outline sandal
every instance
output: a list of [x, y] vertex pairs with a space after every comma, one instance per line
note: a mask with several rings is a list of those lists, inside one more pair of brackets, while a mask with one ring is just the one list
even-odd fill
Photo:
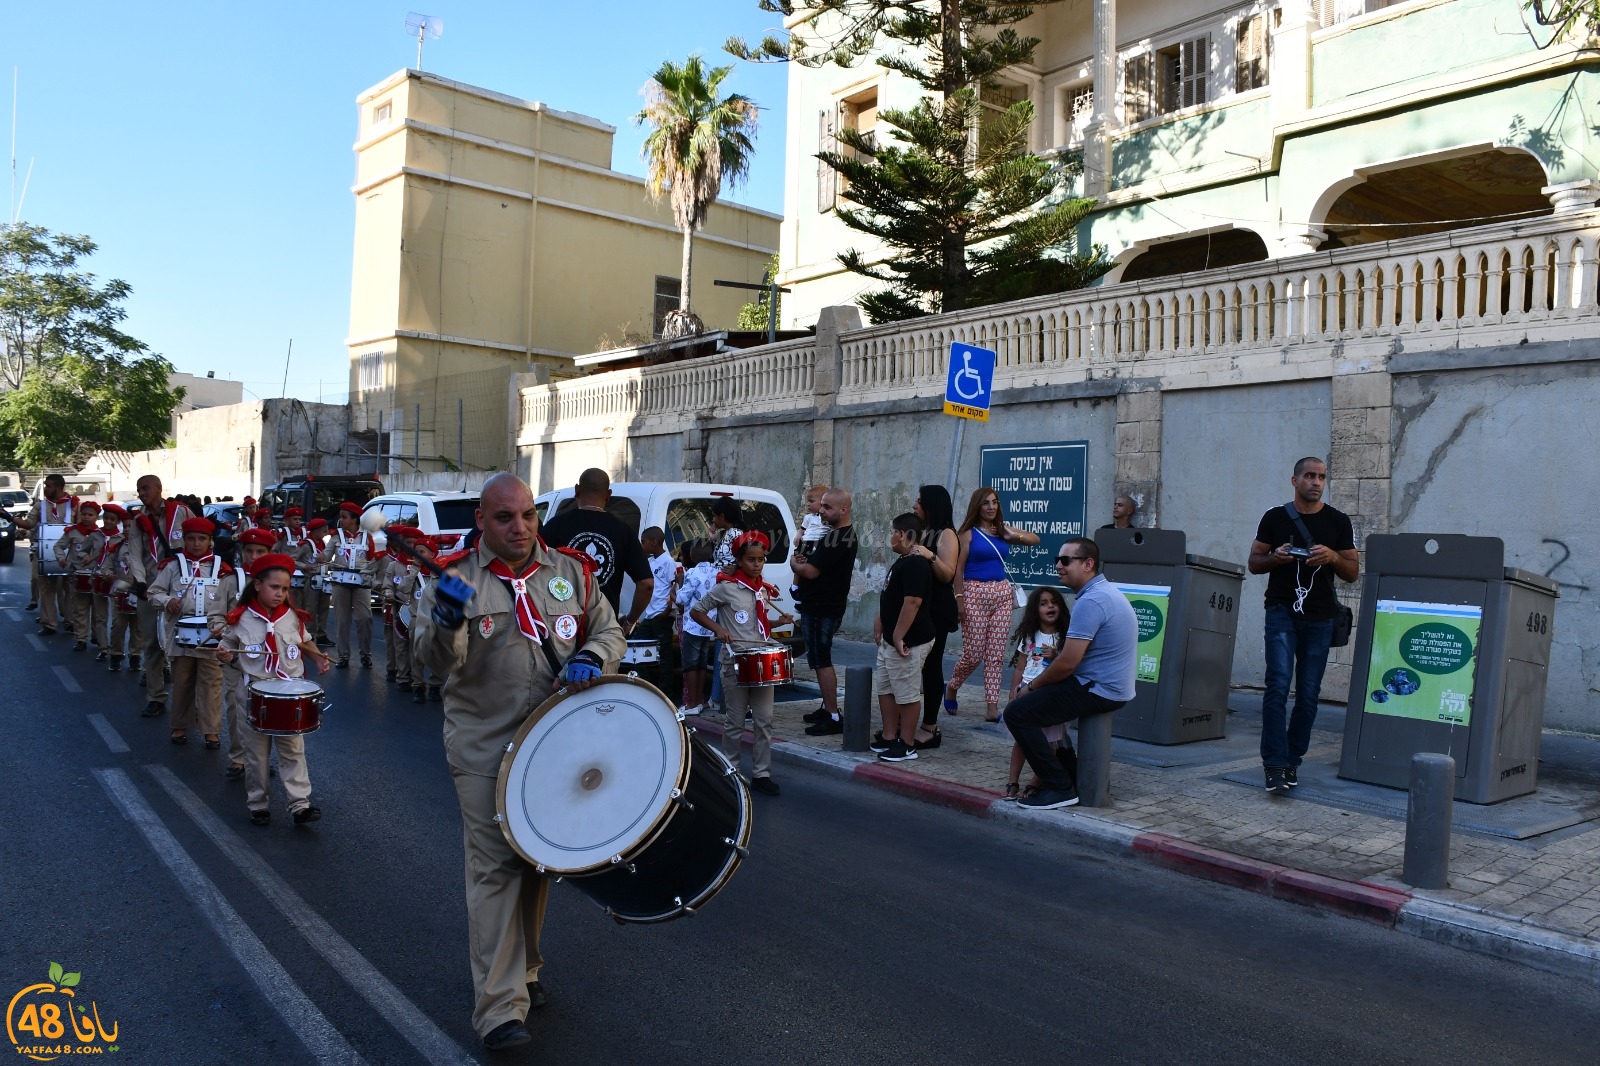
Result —
[[216, 750], [220, 748], [220, 736], [206, 736], [204, 739], [204, 747], [208, 750]]
[[1005, 791], [1005, 799], [1009, 801], [1013, 801], [1017, 799], [1019, 795], [1019, 783], [1014, 781], [1007, 783]]
[[939, 727], [933, 727], [929, 740], [915, 740], [915, 747], [919, 750], [928, 750], [940, 748], [942, 741], [942, 734]]
[[171, 743], [175, 745], [183, 745], [187, 743], [188, 738], [186, 732], [182, 731], [174, 731], [169, 738]]
[[[987, 705], [984, 721], [988, 723], [995, 723], [1000, 721], [1000, 712], [997, 705]], [[988, 713], [987, 707], [993, 707], [996, 711], [992, 716]]]
[[942, 704], [944, 712], [951, 715], [957, 715], [959, 712], [959, 706], [958, 699], [950, 698], [948, 686], [945, 691], [945, 695]]

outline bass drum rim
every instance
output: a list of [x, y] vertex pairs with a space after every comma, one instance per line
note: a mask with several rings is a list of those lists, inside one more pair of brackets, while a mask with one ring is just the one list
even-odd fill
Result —
[[[510, 767], [528, 735], [547, 714], [576, 693], [568, 692], [563, 686], [534, 709], [518, 728], [505, 750], [497, 776], [495, 793], [496, 819], [503, 836], [513, 851], [539, 873], [560, 877], [579, 877], [612, 869], [615, 864], [610, 857], [583, 867], [561, 868], [542, 864], [524, 852], [513, 836], [506, 815]], [[676, 706], [656, 687], [636, 677], [619, 674], [602, 674], [597, 683], [619, 683], [639, 686], [658, 697], [670, 711], [683, 735], [678, 769], [672, 791], [681, 796], [685, 790], [690, 772], [690, 734], [682, 716], [677, 713]], [[676, 802], [667, 803], [648, 829], [617, 855], [624, 856], [644, 850], [657, 839], [669, 823], [676, 808]]]

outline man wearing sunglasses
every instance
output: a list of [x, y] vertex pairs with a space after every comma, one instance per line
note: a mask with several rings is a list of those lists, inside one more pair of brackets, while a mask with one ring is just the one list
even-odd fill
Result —
[[1088, 538], [1071, 538], [1059, 549], [1055, 563], [1060, 584], [1076, 593], [1062, 649], [1045, 669], [1006, 707], [1002, 718], [1043, 785], [1034, 796], [1018, 800], [1020, 805], [1036, 809], [1052, 809], [1076, 805], [1079, 801], [1075, 785], [1076, 756], [1063, 736], [1064, 766], [1045, 737], [1045, 727], [1089, 716], [1113, 712], [1135, 696], [1138, 624], [1127, 598], [1101, 575], [1097, 544]]

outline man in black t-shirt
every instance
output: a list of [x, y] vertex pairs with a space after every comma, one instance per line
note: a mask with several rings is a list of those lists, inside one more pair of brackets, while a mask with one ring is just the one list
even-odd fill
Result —
[[[1349, 516], [1321, 502], [1328, 474], [1325, 462], [1312, 456], [1297, 461], [1292, 480], [1295, 495], [1291, 503], [1268, 510], [1260, 521], [1248, 562], [1250, 573], [1270, 575], [1265, 596], [1265, 646], [1266, 670], [1261, 747], [1267, 792], [1280, 796], [1297, 785], [1297, 770], [1309, 746], [1322, 681], [1339, 606], [1333, 584], [1335, 575], [1346, 582], [1355, 582], [1360, 569]], [[1295, 682], [1295, 706], [1286, 724], [1285, 712], [1292, 675]]]
[[843, 730], [838, 705], [836, 672], [831, 657], [832, 640], [848, 606], [848, 597], [858, 547], [851, 521], [852, 496], [844, 489], [830, 489], [822, 497], [819, 512], [827, 531], [820, 541], [805, 543], [789, 563], [801, 592], [799, 611], [808, 662], [816, 674], [824, 706], [806, 718], [812, 723], [805, 733], [815, 736], [840, 734]]
[[930, 561], [913, 553], [924, 525], [913, 512], [894, 517], [889, 545], [898, 558], [891, 568], [880, 598], [880, 611], [874, 623], [874, 637], [877, 648], [872, 687], [883, 721], [883, 730], [871, 746], [881, 760], [895, 762], [918, 759], [915, 734], [921, 718], [922, 668], [935, 638], [931, 607], [933, 573]]
[[[654, 580], [649, 561], [634, 533], [626, 524], [605, 510], [611, 496], [609, 476], [602, 470], [591, 468], [580, 474], [575, 493], [576, 507], [553, 517], [541, 526], [541, 537], [550, 548], [564, 547], [588, 554], [594, 562], [595, 578], [619, 618], [625, 633], [631, 632], [651, 600]], [[635, 588], [629, 611], [625, 614], [620, 610], [619, 601], [624, 574], [634, 580]]]

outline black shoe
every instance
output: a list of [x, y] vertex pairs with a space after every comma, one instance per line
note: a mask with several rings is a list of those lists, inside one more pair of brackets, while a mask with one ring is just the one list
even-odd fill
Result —
[[131, 655], [128, 659], [128, 667], [130, 672], [137, 673], [142, 672], [142, 664], [140, 655]]
[[81, 640], [77, 640], [74, 644], [71, 650], [74, 652], [81, 652], [87, 650], [87, 641]]
[[368, 670], [372, 669], [372, 661], [369, 655], [362, 655], [360, 662], [360, 668], [363, 670]]
[[868, 749], [876, 753], [880, 753], [888, 749], [895, 741], [885, 740], [880, 730], [879, 731], [874, 733]]
[[842, 719], [825, 717], [823, 721], [807, 727], [804, 731], [807, 736], [825, 736], [843, 734]]
[[435, 686], [430, 688], [428, 692], [429, 698], [434, 702], [442, 702], [442, 687]]
[[942, 743], [942, 733], [939, 727], [935, 726], [932, 730], [932, 736], [926, 741], [915, 741], [915, 747], [919, 750], [927, 750], [936, 749], [940, 747]]
[[249, 817], [251, 823], [258, 826], [265, 826], [270, 824], [271, 818], [270, 810], [263, 809], [261, 810], [251, 810]]
[[109, 654], [105, 649], [99, 649], [95, 658], [95, 662], [104, 662], [108, 660]]
[[412, 702], [416, 704], [422, 704], [426, 702], [426, 696], [424, 688], [420, 686], [413, 689]]
[[35, 600], [29, 602], [24, 610], [30, 611], [34, 611], [38, 609], [40, 604]]
[[1075, 790], [1060, 791], [1048, 788], [1042, 788], [1032, 795], [1018, 798], [1018, 805], [1027, 808], [1041, 810], [1057, 809], [1079, 804], [1079, 798]]
[[1284, 770], [1285, 782], [1289, 788], [1294, 788], [1298, 786], [1297, 771], [1297, 767], [1289, 767]]
[[1285, 769], [1276, 767], [1265, 767], [1265, 790], [1271, 795], [1282, 795], [1288, 791], [1288, 786]]
[[45, 626], [41, 625], [38, 635], [52, 637], [56, 635], [56, 629]]
[[140, 715], [148, 718], [159, 717], [166, 713], [166, 707], [165, 703], [158, 701], [150, 701]]
[[802, 720], [808, 724], [814, 724], [820, 722], [829, 717], [828, 713], [823, 707], [808, 713], [802, 716]]
[[349, 662], [348, 658], [340, 658], [335, 664], [336, 669], [347, 669], [349, 666]]
[[879, 752], [877, 756], [880, 760], [888, 762], [899, 762], [916, 760], [918, 756], [916, 749], [908, 746], [897, 738], [884, 750]]
[[292, 812], [292, 819], [297, 826], [321, 820], [322, 814], [320, 808], [313, 806], [308, 806]]
[[527, 988], [530, 1004], [530, 1009], [536, 1009], [544, 1007], [548, 1001], [548, 994], [541, 981], [536, 980], [527, 984]]
[[320, 646], [327, 647], [331, 647], [336, 643], [325, 635], [320, 635], [316, 637], [315, 643]]
[[226, 769], [224, 775], [227, 780], [236, 780], [244, 776], [245, 772], [245, 766], [236, 764], [231, 764]]
[[531, 1041], [531, 1037], [523, 1022], [514, 1020], [500, 1024], [483, 1037], [484, 1047], [490, 1051], [498, 1051], [525, 1045]]
[[386, 669], [385, 676], [386, 682], [390, 683], [394, 683], [396, 679], [396, 670], [392, 669]]
[[109, 672], [116, 673], [121, 671], [123, 659], [123, 656], [112, 656], [109, 661], [108, 668]]
[[754, 777], [751, 783], [751, 788], [766, 795], [775, 796], [780, 794], [779, 785], [768, 776]]

